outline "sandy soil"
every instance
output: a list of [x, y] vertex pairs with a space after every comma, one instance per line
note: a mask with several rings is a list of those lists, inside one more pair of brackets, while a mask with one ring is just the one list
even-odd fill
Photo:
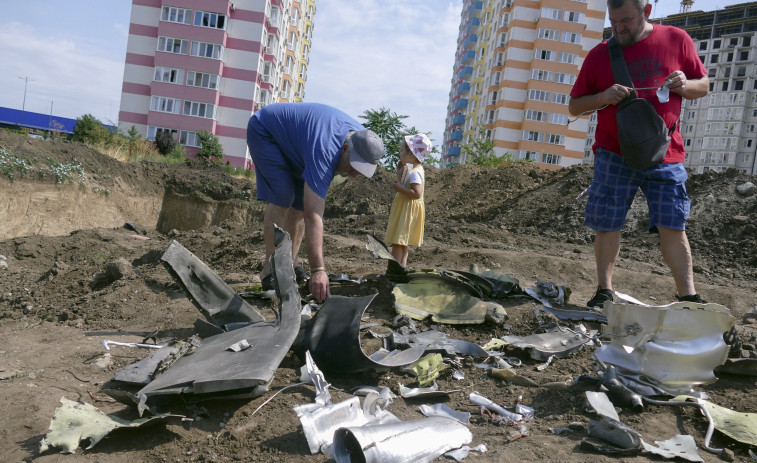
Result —
[[[194, 422], [171, 421], [148, 428], [115, 431], [93, 448], [62, 457], [54, 451], [39, 453], [39, 446], [61, 397], [94, 405], [102, 411], [131, 419], [137, 416], [135, 408], [121, 405], [102, 392], [118, 369], [147, 355], [142, 349], [114, 348], [106, 357], [101, 340], [135, 342], [158, 330], [157, 338], [188, 338], [199, 312], [159, 259], [173, 239], [179, 241], [239, 292], [256, 288], [263, 252], [261, 225], [263, 206], [255, 200], [255, 181], [231, 178], [219, 167], [195, 161], [175, 166], [121, 163], [79, 144], [46, 141], [0, 132], [0, 301], [0, 451], [3, 461], [288, 462], [327, 462], [325, 455], [311, 455], [293, 406], [314, 401], [313, 387], [301, 386], [285, 390], [255, 412], [272, 394], [251, 400], [229, 400], [171, 407], [169, 411], [194, 418]], [[534, 286], [538, 278], [571, 288], [570, 308], [581, 308], [592, 295], [595, 285], [591, 230], [582, 225], [585, 197], [577, 198], [591, 182], [592, 168], [580, 166], [551, 173], [521, 165], [494, 169], [467, 167], [428, 171], [426, 244], [409, 254], [410, 267], [467, 270], [472, 264], [517, 277], [523, 289]], [[573, 388], [557, 391], [519, 386], [491, 378], [465, 359], [463, 381], [444, 374], [438, 382], [442, 390], [459, 390], [444, 401], [450, 407], [471, 412], [472, 444], [486, 443], [486, 455], [471, 454], [466, 461], [661, 461], [649, 453], [620, 458], [583, 451], [579, 446], [585, 432], [557, 436], [549, 430], [596, 418], [586, 409], [583, 391]], [[687, 185], [694, 205], [689, 229], [698, 291], [708, 300], [729, 307], [746, 348], [755, 344], [757, 328], [742, 321], [742, 315], [756, 305], [757, 283], [757, 195], [741, 196], [735, 188], [755, 178], [732, 172], [693, 176]], [[386, 264], [365, 250], [366, 233], [382, 237], [393, 195], [391, 175], [381, 170], [373, 179], [352, 179], [333, 188], [327, 200], [325, 248], [328, 270], [356, 277], [383, 272]], [[646, 209], [640, 196], [630, 214], [615, 279], [616, 289], [652, 304], [672, 303], [675, 289], [654, 237], [646, 232]], [[661, 441], [682, 433], [692, 434], [701, 447], [707, 420], [690, 409], [651, 407], [640, 414], [621, 410], [621, 421], [641, 432], [647, 442]], [[497, 300], [510, 314], [506, 325], [441, 325], [447, 336], [482, 344], [507, 334], [528, 335], [539, 329], [535, 302], [522, 298]], [[506, 406], [519, 399], [536, 409], [536, 418], [527, 424], [530, 435], [510, 442], [514, 428], [493, 424], [467, 399], [472, 390]], [[542, 372], [526, 354], [508, 351], [524, 361], [517, 371], [541, 384], [597, 374], [589, 348], [568, 359], [557, 360]], [[715, 403], [742, 412], [757, 412], [757, 383], [754, 377], [725, 375], [704, 388]], [[352, 296], [380, 292], [368, 313], [376, 323], [387, 326], [394, 314], [391, 284], [383, 278], [358, 286], [333, 286], [332, 293]], [[409, 385], [414, 380], [400, 371], [377, 375], [325, 375], [333, 387], [345, 390], [360, 384], [389, 386], [397, 393], [398, 383]], [[303, 361], [290, 352], [276, 372], [271, 391], [296, 383]], [[737, 461], [749, 461], [748, 447], [716, 431], [711, 445], [731, 450]], [[417, 401], [397, 399], [388, 409], [403, 420], [421, 417]], [[107, 264], [123, 258], [130, 264], [120, 277], [104, 277]], [[700, 449], [700, 454], [707, 463], [721, 459]], [[332, 389], [334, 403], [351, 396]], [[271, 302], [253, 301], [263, 313]], [[143, 237], [123, 226], [127, 222], [135, 225]]]

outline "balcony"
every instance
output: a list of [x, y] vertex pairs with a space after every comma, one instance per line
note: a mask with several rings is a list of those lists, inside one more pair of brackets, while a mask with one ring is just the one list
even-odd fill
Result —
[[473, 50], [467, 50], [466, 52], [462, 54], [460, 62], [464, 64], [468, 64], [472, 63], [475, 58], [475, 51]]
[[481, 1], [475, 1], [477, 2], [473, 2], [469, 10], [468, 11], [468, 16], [472, 18], [476, 18], [480, 17], [483, 7], [483, 2]]
[[467, 108], [468, 103], [468, 99], [467, 98], [463, 98], [455, 102], [455, 109], [460, 109]]
[[465, 49], [470, 50], [474, 48], [475, 48], [477, 41], [477, 34], [473, 33], [475, 34], [470, 34], [464, 41], [463, 45]]
[[453, 146], [448, 149], [448, 155], [451, 156], [459, 156], [461, 153], [461, 147], [457, 146]]
[[480, 25], [480, 19], [477, 17], [471, 19], [466, 27], [466, 31], [465, 29], [466, 34], [474, 33], [479, 31], [478, 30]]
[[452, 121], [452, 124], [455, 125], [463, 124], [465, 121], [465, 115], [463, 114], [458, 114], [456, 115], [455, 115]]
[[466, 66], [461, 70], [459, 75], [459, 79], [464, 81], [468, 81], [472, 78], [473, 70], [472, 66]]
[[457, 95], [468, 95], [470, 91], [470, 83], [466, 82], [464, 82], [457, 86]]
[[453, 131], [450, 135], [450, 140], [461, 140], [463, 135], [463, 134], [461, 130], [455, 130], [457, 131]]

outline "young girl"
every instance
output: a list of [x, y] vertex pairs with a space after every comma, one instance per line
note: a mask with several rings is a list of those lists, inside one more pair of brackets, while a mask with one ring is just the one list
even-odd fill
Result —
[[408, 246], [420, 246], [423, 241], [425, 214], [425, 207], [423, 197], [425, 174], [422, 164], [427, 155], [432, 149], [431, 140], [424, 134], [418, 134], [405, 136], [400, 148], [400, 160], [397, 166], [397, 182], [392, 186], [397, 193], [392, 204], [386, 236], [386, 242], [391, 245], [394, 258], [403, 266], [407, 266]]

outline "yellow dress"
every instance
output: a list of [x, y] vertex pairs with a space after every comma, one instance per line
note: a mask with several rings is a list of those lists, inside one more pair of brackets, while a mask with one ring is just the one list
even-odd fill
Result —
[[[425, 206], [422, 193], [420, 199], [412, 199], [401, 193], [397, 192], [392, 203], [385, 241], [388, 245], [395, 244], [407, 246], [420, 246], [423, 241], [425, 217]], [[422, 186], [425, 182], [425, 173], [421, 163], [410, 170], [404, 172], [401, 184], [406, 188], [410, 188], [410, 183], [411, 173], [416, 172], [420, 174]]]

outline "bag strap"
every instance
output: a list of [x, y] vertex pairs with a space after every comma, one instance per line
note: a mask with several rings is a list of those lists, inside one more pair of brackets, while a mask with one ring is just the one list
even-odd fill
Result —
[[635, 92], [633, 83], [623, 56], [622, 50], [616, 38], [613, 35], [608, 42], [608, 47], [610, 55], [613, 74], [616, 83], [623, 85], [632, 89], [629, 97], [635, 97], [637, 96]]

